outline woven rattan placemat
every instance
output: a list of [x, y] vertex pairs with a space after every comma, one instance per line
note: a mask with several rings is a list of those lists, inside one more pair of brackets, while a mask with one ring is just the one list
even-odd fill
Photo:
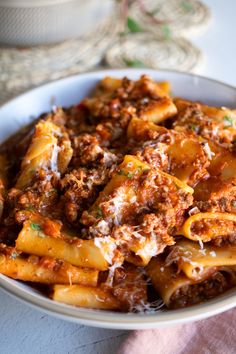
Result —
[[[66, 41], [60, 44], [25, 48], [0, 48], [0, 104], [26, 90], [46, 82], [78, 73], [94, 69], [105, 56], [105, 64], [111, 67], [142, 66], [165, 69], [172, 69], [186, 71], [195, 71], [202, 63], [203, 57], [200, 50], [183, 37], [203, 29], [208, 24], [210, 16], [207, 7], [199, 1], [195, 0], [141, 0], [133, 2], [129, 10], [129, 14], [143, 29], [145, 33], [136, 33], [120, 36], [121, 24], [120, 14], [117, 7], [113, 14], [91, 32], [81, 38]], [[152, 14], [151, 21], [149, 15], [145, 15], [145, 11]], [[164, 25], [158, 22], [163, 21]], [[168, 28], [169, 33], [165, 33]]]

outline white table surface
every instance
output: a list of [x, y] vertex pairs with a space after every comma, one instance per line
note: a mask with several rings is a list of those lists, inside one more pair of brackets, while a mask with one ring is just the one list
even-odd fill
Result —
[[[128, 332], [122, 331], [100, 329], [92, 328], [67, 322], [51, 317], [33, 309], [12, 298], [0, 290], [0, 353], [7, 354], [16, 354], [53, 353], [62, 354], [66, 353], [91, 354], [108, 354], [115, 353], [119, 345], [126, 336]], [[204, 52], [206, 58], [204, 66], [198, 70], [198, 73], [221, 80], [236, 86], [236, 62], [235, 58], [236, 52], [235, 28], [236, 0], [204, 0], [207, 5], [211, 8], [212, 14], [212, 20], [208, 29], [200, 36], [192, 38], [193, 42]]]

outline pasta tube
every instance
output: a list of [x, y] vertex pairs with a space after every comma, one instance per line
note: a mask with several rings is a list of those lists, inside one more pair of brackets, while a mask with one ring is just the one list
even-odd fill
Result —
[[235, 285], [235, 276], [232, 277], [230, 268], [223, 272], [218, 271], [208, 276], [204, 281], [197, 281], [190, 279], [184, 274], [181, 272], [177, 272], [175, 267], [172, 265], [168, 266], [164, 266], [163, 258], [158, 257], [152, 259], [146, 269], [147, 273], [151, 279], [153, 285], [157, 292], [159, 293], [167, 307], [172, 308], [177, 308], [184, 307], [204, 301], [222, 293]]
[[96, 286], [98, 278], [98, 271], [89, 269], [75, 267], [66, 262], [48, 257], [44, 257], [40, 258], [36, 256], [23, 257], [15, 251], [8, 255], [0, 252], [0, 273], [15, 279], [26, 281], [48, 284], [80, 284], [88, 286]]
[[153, 122], [157, 124], [176, 114], [177, 113], [177, 109], [175, 105], [172, 100], [168, 96], [164, 97], [164, 96], [160, 99], [156, 101], [155, 101], [150, 104], [140, 112], [139, 117], [144, 120], [147, 120]]
[[151, 138], [149, 134], [150, 131], [154, 131], [156, 134], [156, 138], [160, 135], [168, 133], [167, 129], [152, 122], [143, 120], [138, 118], [132, 118], [130, 122], [129, 123], [127, 130], [127, 136], [129, 139], [133, 139], [137, 141], [148, 140]]
[[54, 172], [58, 173], [63, 173], [66, 169], [71, 159], [73, 152], [70, 141], [67, 134], [63, 132], [61, 128], [54, 124], [48, 121], [40, 121], [37, 125], [32, 141], [26, 154], [22, 162], [21, 167], [21, 172], [16, 183], [16, 188], [22, 189], [29, 185], [36, 171], [41, 168], [50, 169]]
[[[169, 130], [163, 127], [148, 121], [144, 121], [140, 119], [134, 118], [130, 121], [127, 131], [127, 135], [129, 139], [133, 139], [136, 141], [158, 140], [162, 136], [167, 142], [165, 145], [164, 154], [168, 157], [170, 173], [182, 181], [191, 185], [195, 185], [197, 180], [201, 179], [201, 177], [208, 174], [206, 168], [209, 164], [209, 157], [206, 153], [203, 143], [198, 139], [192, 135], [187, 134], [183, 132], [178, 132], [173, 130]], [[158, 152], [158, 145], [156, 149]]]
[[193, 215], [188, 218], [184, 224], [182, 229], [183, 235], [189, 239], [196, 241], [200, 241], [207, 242], [219, 237], [223, 237], [223, 238], [232, 236], [235, 234], [236, 222], [236, 215], [229, 213], [212, 213], [200, 213]]
[[69, 239], [57, 238], [46, 235], [39, 224], [32, 223], [32, 221], [28, 220], [24, 222], [24, 225], [16, 241], [16, 248], [23, 252], [40, 256], [49, 256], [66, 261], [76, 266], [92, 268], [99, 270], [104, 270], [108, 269], [108, 263], [105, 259], [101, 248], [96, 246], [94, 240]]
[[164, 267], [164, 263], [163, 258], [157, 257], [152, 259], [146, 268], [147, 273], [151, 280], [152, 284], [156, 290], [162, 298], [165, 304], [168, 306], [170, 305], [172, 295], [179, 289], [182, 287], [187, 286], [193, 283], [193, 281], [185, 276], [184, 274], [180, 273], [177, 276], [173, 266]]
[[88, 287], [84, 287], [79, 285], [66, 286], [60, 285], [54, 285], [53, 290], [52, 299], [59, 302], [65, 303], [69, 305], [95, 309], [114, 310], [119, 309], [119, 302], [114, 296], [107, 292], [99, 288]]
[[220, 268], [230, 266], [236, 266], [236, 245], [230, 245], [226, 244], [219, 247], [210, 245], [205, 245], [202, 249], [198, 243], [185, 240], [183, 240], [178, 242], [175, 246], [173, 246], [172, 250], [168, 257], [168, 261], [171, 262], [171, 256], [178, 266], [178, 269], [183, 271], [188, 278], [195, 280], [203, 280]]

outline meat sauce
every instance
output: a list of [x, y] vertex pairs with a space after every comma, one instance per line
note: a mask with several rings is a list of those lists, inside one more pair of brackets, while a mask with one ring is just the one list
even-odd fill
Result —
[[[98, 285], [117, 299], [121, 311], [138, 312], [159, 299], [158, 288], [146, 273], [146, 268], [153, 257], [168, 255], [172, 246], [183, 238], [182, 228], [194, 207], [197, 212], [209, 212], [236, 213], [236, 184], [235, 173], [231, 173], [236, 160], [234, 146], [236, 135], [233, 113], [191, 102], [173, 99], [161, 83], [157, 83], [144, 75], [138, 80], [104, 78], [97, 86], [92, 96], [70, 108], [54, 107], [51, 113], [43, 114], [36, 122], [10, 138], [0, 147], [0, 228], [1, 254], [11, 256], [15, 251], [15, 242], [26, 220], [39, 216], [44, 220], [41, 226], [42, 233], [50, 237], [63, 239], [72, 244], [80, 244], [80, 240], [87, 240], [111, 238], [114, 242], [115, 254], [108, 270], [99, 272]], [[215, 268], [209, 279], [183, 286], [172, 294], [169, 308], [182, 307], [201, 302], [213, 297], [235, 285], [225, 274]], [[59, 259], [25, 254], [19, 251], [20, 257], [26, 257], [30, 263], [57, 273], [64, 263]], [[192, 232], [200, 237], [213, 227], [224, 227], [224, 220], [215, 220], [214, 225], [205, 221], [193, 225]], [[219, 247], [223, 243], [235, 244], [235, 221], [230, 221], [229, 233], [209, 241]], [[51, 133], [41, 146], [39, 139], [39, 124], [51, 126]], [[40, 151], [46, 150], [45, 143], [49, 146], [50, 157], [40, 159]], [[40, 146], [37, 153], [31, 151], [35, 145]], [[232, 114], [233, 118], [225, 119], [226, 114]], [[28, 180], [22, 178], [27, 171]], [[227, 154], [227, 162], [221, 162]], [[29, 170], [31, 162], [33, 167]]]

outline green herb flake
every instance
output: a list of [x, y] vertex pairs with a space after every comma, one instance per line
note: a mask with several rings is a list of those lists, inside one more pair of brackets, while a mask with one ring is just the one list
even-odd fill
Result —
[[223, 117], [225, 128], [232, 127], [233, 127], [234, 120], [232, 119], [234, 118], [230, 118], [232, 117], [226, 115], [226, 116]]
[[199, 126], [194, 124], [190, 124], [189, 126], [189, 130], [190, 129], [193, 131], [197, 133], [198, 132]]
[[125, 171], [121, 169], [121, 170], [118, 171], [118, 175], [126, 176], [126, 175]]
[[181, 3], [181, 7], [184, 11], [189, 12], [192, 10], [193, 10], [193, 8], [192, 4], [188, 1], [182, 1]]
[[35, 223], [31, 223], [31, 225], [30, 225], [32, 230], [37, 231], [41, 231], [41, 226], [39, 224]]
[[97, 207], [96, 212], [96, 218], [98, 219], [103, 217], [103, 213], [101, 208], [99, 207]]
[[128, 60], [130, 59], [123, 58], [123, 62], [127, 65], [126, 66], [130, 67], [139, 68], [145, 68], [146, 66], [143, 62], [137, 59], [133, 60]]
[[136, 170], [138, 174], [142, 172], [142, 166], [138, 166]]
[[127, 19], [127, 26], [130, 32], [136, 33], [141, 32], [142, 32], [142, 28], [140, 26], [133, 18], [129, 17]]
[[128, 178], [132, 179], [134, 175], [132, 172], [128, 172], [127, 175]]
[[25, 208], [26, 211], [32, 211], [30, 212], [35, 211], [35, 208], [33, 206], [30, 205], [26, 207]]
[[47, 195], [49, 196], [53, 196], [53, 195], [57, 194], [57, 190], [54, 188], [52, 188], [52, 189], [48, 191]]
[[20, 255], [16, 252], [12, 252], [10, 258], [12, 259], [16, 259], [18, 255], [19, 256]]
[[165, 24], [163, 25], [162, 26], [162, 31], [163, 35], [166, 40], [170, 39], [172, 35], [170, 27], [166, 24]]

